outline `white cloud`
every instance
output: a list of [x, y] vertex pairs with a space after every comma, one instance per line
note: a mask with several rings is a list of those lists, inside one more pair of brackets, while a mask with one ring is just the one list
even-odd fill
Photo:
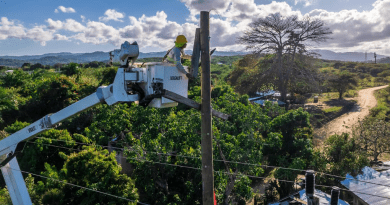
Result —
[[63, 29], [74, 32], [81, 32], [85, 30], [87, 28], [81, 24], [73, 19], [66, 19], [66, 21], [67, 22], [63, 23]]
[[82, 15], [80, 17], [82, 20], [82, 22], [85, 22], [86, 17]]
[[60, 34], [55, 34], [53, 39], [56, 40], [68, 40], [68, 37], [65, 36]]
[[[307, 17], [322, 19], [334, 33], [331, 40], [320, 45], [321, 48], [331, 48], [338, 50], [364, 51], [368, 49], [390, 53], [389, 35], [390, 31], [390, 0], [377, 0], [370, 11], [344, 10], [337, 12], [329, 12], [325, 10], [316, 9], [304, 15], [298, 10], [294, 10], [288, 3], [273, 1], [267, 4], [255, 4], [254, 0], [180, 0], [186, 5], [190, 12], [188, 22], [180, 24], [169, 20], [165, 11], [159, 11], [154, 15], [149, 16], [143, 15], [139, 18], [128, 16], [130, 23], [124, 27], [116, 28], [106, 23], [110, 20], [123, 22], [124, 14], [110, 9], [105, 12], [105, 16], [99, 18], [99, 21], [86, 20], [84, 16], [80, 16], [81, 20], [67, 19], [63, 21], [47, 19], [47, 26], [36, 26], [31, 29], [26, 29], [22, 25], [9, 20], [5, 17], [1, 18], [0, 25], [0, 39], [14, 38], [31, 39], [42, 43], [51, 40], [64, 40], [75, 39], [79, 42], [97, 44], [111, 44], [118, 46], [125, 41], [137, 41], [141, 48], [154, 48], [164, 50], [171, 47], [177, 35], [184, 34], [189, 42], [188, 49], [191, 49], [195, 30], [198, 26], [200, 11], [214, 9], [210, 14], [211, 46], [221, 50], [243, 50], [243, 46], [236, 43], [237, 38], [247, 29], [252, 20], [265, 17], [274, 13], [280, 13], [285, 16], [296, 15], [300, 18]], [[70, 35], [59, 34], [60, 29], [74, 32]], [[296, 3], [304, 3], [309, 2], [302, 0]]]
[[59, 10], [64, 13], [75, 13], [76, 12], [75, 9], [74, 9], [71, 7], [69, 7], [67, 8], [63, 6], [59, 6], [58, 9], [55, 9], [55, 13], [58, 13], [59, 11]]
[[313, 1], [314, 0], [294, 0], [295, 4], [296, 5], [301, 2], [303, 2], [305, 7], [312, 5]]
[[61, 29], [70, 31], [75, 32], [81, 32], [85, 30], [85, 26], [78, 22], [73, 19], [65, 19], [67, 20], [63, 22], [58, 20], [56, 21], [55, 21], [50, 18], [49, 19], [45, 21], [49, 24], [48, 28], [51, 30], [61, 30]]
[[307, 14], [309, 16], [313, 18], [320, 18], [334, 31], [332, 37], [333, 39], [329, 41], [326, 45], [336, 47], [364, 51], [373, 47], [369, 45], [371, 41], [374, 45], [379, 45], [389, 40], [390, 26], [390, 17], [388, 14], [390, 11], [390, 0], [377, 0], [373, 5], [373, 9], [369, 11], [345, 10], [338, 12], [329, 12], [325, 10], [314, 10]]
[[54, 31], [50, 30], [46, 30], [45, 31], [44, 26], [35, 26], [34, 28], [27, 30], [26, 35], [24, 38], [27, 38], [35, 41], [39, 41], [43, 47], [44, 46], [45, 46], [47, 41], [49, 41], [53, 39], [54, 38], [53, 35]]
[[20, 24], [16, 25], [14, 21], [9, 21], [7, 17], [2, 17], [0, 23], [0, 39], [3, 40], [9, 38], [18, 38], [20, 39], [25, 37], [26, 35], [25, 29], [23, 25]]
[[111, 20], [123, 22], [124, 21], [120, 19], [123, 19], [125, 17], [124, 13], [117, 12], [117, 11], [113, 9], [109, 9], [103, 14], [106, 16], [99, 17], [99, 21], [104, 21], [106, 22]]
[[48, 28], [52, 30], [57, 30], [62, 29], [63, 25], [64, 24], [60, 21], [59, 20], [55, 21], [50, 18], [45, 21], [49, 24]]

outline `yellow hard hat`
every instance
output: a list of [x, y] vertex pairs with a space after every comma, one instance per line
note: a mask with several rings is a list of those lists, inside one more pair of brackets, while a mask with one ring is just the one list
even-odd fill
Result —
[[175, 42], [178, 43], [187, 43], [187, 40], [185, 36], [184, 35], [181, 35], [177, 36], [177, 37]]

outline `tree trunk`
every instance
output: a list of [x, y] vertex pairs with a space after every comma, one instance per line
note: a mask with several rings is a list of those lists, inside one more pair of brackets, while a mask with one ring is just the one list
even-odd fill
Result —
[[235, 184], [236, 174], [237, 176], [238, 169], [237, 169], [234, 174], [229, 177], [229, 181], [226, 187], [225, 193], [224, 194], [225, 198], [223, 204], [225, 205], [229, 205], [229, 197], [231, 193], [233, 190]]
[[283, 52], [282, 49], [279, 49], [278, 52], [278, 70], [279, 82], [278, 89], [281, 94], [281, 98], [283, 99], [282, 91], [283, 93], [284, 91], [284, 78], [282, 70], [282, 56]]
[[342, 99], [342, 96], [343, 92], [339, 91], [339, 99]]
[[[226, 189], [224, 195], [225, 196], [223, 204], [226, 205], [230, 204], [229, 203], [229, 197], [234, 187], [236, 177], [238, 170], [237, 168], [235, 172], [235, 173], [231, 175], [229, 175], [229, 181], [226, 187]], [[214, 138], [217, 144], [218, 149], [219, 147], [219, 152], [221, 157], [223, 160], [227, 173], [230, 173], [230, 167], [223, 153], [219, 142], [215, 136], [214, 137]]]

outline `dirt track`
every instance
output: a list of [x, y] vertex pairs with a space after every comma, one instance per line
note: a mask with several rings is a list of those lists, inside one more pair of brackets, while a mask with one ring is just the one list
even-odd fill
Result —
[[344, 132], [350, 133], [353, 125], [358, 122], [359, 118], [362, 119], [369, 114], [369, 110], [377, 105], [377, 100], [375, 99], [374, 92], [376, 90], [382, 89], [388, 86], [389, 85], [383, 86], [360, 90], [356, 99], [358, 104], [354, 106], [351, 111], [331, 121], [321, 128], [314, 131], [314, 135], [315, 135], [317, 139], [323, 140], [330, 136], [334, 134], [340, 134]]

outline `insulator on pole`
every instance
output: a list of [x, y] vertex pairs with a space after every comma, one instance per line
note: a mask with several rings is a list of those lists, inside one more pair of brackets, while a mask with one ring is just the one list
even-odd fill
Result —
[[330, 205], [338, 205], [338, 203], [340, 192], [340, 188], [334, 186], [331, 191], [331, 200]]
[[306, 190], [306, 195], [308, 196], [312, 196], [314, 195], [315, 183], [315, 172], [312, 170], [308, 170], [306, 173], [305, 177], [305, 181], [306, 185], [305, 184]]

